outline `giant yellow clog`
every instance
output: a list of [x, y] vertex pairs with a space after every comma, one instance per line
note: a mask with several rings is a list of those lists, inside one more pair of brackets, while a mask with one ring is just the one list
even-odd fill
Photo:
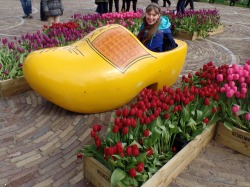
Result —
[[64, 47], [51, 48], [35, 51], [29, 54], [24, 63], [23, 70], [24, 76], [31, 87], [43, 97], [55, 104], [65, 109], [76, 112], [83, 113], [95, 113], [109, 111], [120, 107], [126, 104], [130, 101], [144, 88], [150, 86], [155, 89], [160, 89], [165, 85], [170, 86], [175, 83], [184, 64], [187, 50], [187, 44], [182, 41], [176, 40], [178, 47], [168, 52], [156, 53], [149, 50], [128, 30], [120, 25], [115, 24], [102, 27], [95, 30], [79, 41]]

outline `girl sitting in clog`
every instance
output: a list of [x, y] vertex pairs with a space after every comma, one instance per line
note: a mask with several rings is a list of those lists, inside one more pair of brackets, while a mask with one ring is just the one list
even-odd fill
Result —
[[171, 25], [169, 19], [165, 16], [161, 16], [161, 10], [159, 5], [155, 3], [152, 3], [147, 6], [145, 16], [143, 19], [143, 22], [138, 35], [137, 38], [150, 50], [156, 52], [161, 52], [173, 49], [177, 46], [175, 42], [171, 33], [170, 27]]

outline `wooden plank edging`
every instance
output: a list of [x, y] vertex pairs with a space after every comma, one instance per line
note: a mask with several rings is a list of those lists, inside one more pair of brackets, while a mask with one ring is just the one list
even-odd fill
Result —
[[219, 123], [215, 139], [216, 141], [217, 142], [223, 144], [223, 145], [239, 152], [249, 157], [250, 157], [250, 133], [235, 127], [233, 127], [232, 131], [231, 131], [225, 127], [223, 123]]
[[[194, 32], [183, 31], [179, 31], [176, 35], [175, 37], [179, 39], [190, 40], [192, 41], [198, 39], [204, 39], [201, 35], [200, 37], [196, 31]], [[208, 33], [209, 35], [210, 36], [218, 34], [224, 32], [224, 25], [219, 25], [218, 28], [217, 28], [214, 30]]]
[[0, 81], [0, 98], [7, 97], [21, 93], [31, 90], [31, 88], [23, 76], [18, 78], [5, 80]]

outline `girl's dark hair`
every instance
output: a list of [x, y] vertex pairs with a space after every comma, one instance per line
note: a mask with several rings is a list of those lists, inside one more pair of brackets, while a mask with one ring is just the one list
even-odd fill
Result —
[[148, 25], [146, 19], [146, 15], [143, 19], [144, 25], [145, 25], [145, 29], [149, 31], [148, 32], [146, 36], [141, 42], [144, 44], [149, 41], [150, 41], [153, 36], [157, 30], [160, 24], [161, 14], [161, 9], [159, 5], [155, 3], [152, 3], [148, 5], [145, 12], [148, 13], [152, 11], [155, 11], [157, 15], [158, 13], [160, 16], [159, 20], [154, 24], [152, 25]]

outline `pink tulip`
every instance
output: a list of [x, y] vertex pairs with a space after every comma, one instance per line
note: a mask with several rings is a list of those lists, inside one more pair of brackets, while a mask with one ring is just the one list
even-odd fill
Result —
[[233, 76], [233, 80], [238, 80], [239, 79], [239, 75], [238, 74], [234, 74]]
[[246, 63], [250, 65], [250, 59], [249, 57], [246, 61]]
[[239, 73], [239, 68], [237, 64], [233, 64], [232, 67], [234, 71], [234, 73]]
[[245, 64], [244, 66], [244, 70], [248, 71], [249, 73], [250, 71], [250, 64]]
[[240, 107], [237, 105], [232, 107], [232, 112], [236, 114], [237, 114], [238, 110], [239, 112]]
[[235, 86], [235, 82], [234, 81], [230, 81], [232, 82], [229, 82], [229, 85], [231, 88]]
[[229, 98], [233, 97], [234, 93], [234, 91], [232, 90], [226, 92], [226, 97]]
[[245, 79], [242, 75], [239, 79], [240, 84], [241, 83], [244, 83], [245, 81]]
[[228, 75], [227, 79], [228, 81], [232, 81], [233, 79], [233, 75], [229, 74], [231, 75]]
[[220, 90], [221, 93], [225, 93], [226, 91], [225, 87], [221, 87]]
[[[245, 117], [246, 119], [246, 120], [250, 121], [250, 113], [247, 113]], [[250, 64], [250, 60], [249, 58], [249, 62]]]
[[241, 96], [241, 94], [238, 90], [235, 94], [236, 98], [240, 98]]
[[243, 75], [244, 77], [248, 77], [249, 76], [249, 72], [248, 71], [244, 69], [243, 71]]
[[245, 83], [241, 83], [241, 87], [244, 88], [246, 88], [247, 84]]
[[222, 74], [218, 74], [216, 77], [218, 82], [222, 82], [223, 80], [223, 75]]
[[247, 88], [241, 88], [241, 92], [242, 94], [246, 94], [247, 92]]
[[246, 94], [241, 93], [241, 98], [244, 99], [246, 98]]
[[234, 91], [234, 94], [237, 90], [237, 87], [235, 86], [233, 88], [232, 86], [232, 90]]
[[227, 71], [228, 76], [229, 75], [232, 75], [234, 72], [232, 68], [229, 68]]

